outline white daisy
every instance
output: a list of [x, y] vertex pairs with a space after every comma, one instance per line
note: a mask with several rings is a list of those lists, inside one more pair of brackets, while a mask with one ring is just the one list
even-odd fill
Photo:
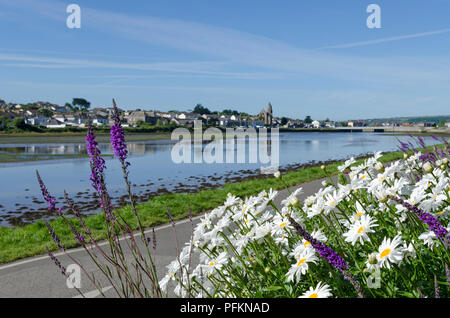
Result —
[[287, 282], [294, 281], [299, 281], [302, 275], [306, 274], [309, 268], [309, 263], [315, 263], [318, 259], [315, 254], [314, 250], [308, 248], [303, 250], [303, 252], [299, 255], [298, 256], [296, 260], [296, 263], [292, 265], [287, 274]]
[[214, 269], [220, 270], [225, 263], [227, 262], [228, 258], [228, 256], [226, 252], [221, 252], [218, 256], [208, 261], [207, 264], [203, 265], [203, 267], [205, 274], [211, 274], [216, 270]]
[[315, 288], [312, 287], [301, 296], [298, 298], [327, 298], [331, 296], [333, 296], [330, 289], [330, 286], [321, 282], [319, 282]]
[[350, 227], [349, 231], [343, 234], [346, 242], [350, 242], [354, 246], [359, 239], [360, 244], [364, 245], [364, 241], [369, 240], [368, 233], [372, 233], [376, 232], [372, 229], [379, 225], [376, 224], [376, 220], [372, 219], [369, 215], [365, 214], [360, 217], [360, 219], [353, 223]]
[[423, 233], [418, 237], [418, 238], [423, 241], [423, 243], [429, 247], [431, 249], [435, 246], [439, 244], [436, 235], [433, 231], [428, 231]]
[[394, 239], [387, 238], [385, 237], [379, 247], [378, 253], [377, 257], [381, 268], [386, 267], [390, 270], [390, 263], [397, 264], [401, 262], [403, 258], [403, 250], [402, 246], [403, 244], [401, 236], [397, 235]]

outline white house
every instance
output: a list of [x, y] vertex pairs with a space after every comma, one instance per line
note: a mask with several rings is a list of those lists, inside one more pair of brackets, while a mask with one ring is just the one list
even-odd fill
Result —
[[43, 122], [39, 125], [46, 127], [47, 128], [65, 128], [66, 126], [66, 124], [61, 122], [54, 119], [50, 119], [50, 120]]
[[105, 117], [98, 115], [92, 118], [92, 124], [95, 125], [99, 126], [102, 125], [107, 125], [109, 124], [109, 120], [108, 117]]
[[311, 121], [313, 122], [311, 123], [314, 128], [319, 128], [320, 126], [320, 122], [317, 120], [313, 120], [315, 121]]
[[44, 122], [48, 121], [49, 119], [48, 117], [44, 117], [38, 116], [40, 117], [34, 116], [36, 117], [26, 117], [24, 120], [26, 124], [33, 125], [39, 125]]

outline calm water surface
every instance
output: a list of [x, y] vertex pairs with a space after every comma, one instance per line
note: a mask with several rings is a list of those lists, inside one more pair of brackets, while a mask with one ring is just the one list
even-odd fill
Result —
[[[37, 169], [52, 195], [63, 205], [62, 197], [64, 189], [74, 199], [83, 213], [92, 213], [99, 210], [89, 181], [90, 171], [89, 159], [72, 159], [0, 164], [0, 225], [12, 225], [29, 223], [39, 219], [50, 218], [47, 208], [41, 197], [35, 173]], [[225, 182], [237, 180], [242, 177], [258, 174], [261, 165], [253, 163], [213, 164], [176, 164], [172, 162], [171, 153], [174, 141], [153, 141], [129, 143], [128, 147], [130, 155], [129, 160], [131, 164], [129, 178], [133, 184], [133, 192], [139, 196], [139, 201], [145, 201], [155, 195], [163, 193], [196, 191], [202, 188], [218, 187]], [[379, 133], [335, 133], [306, 132], [302, 133], [280, 133], [280, 166], [339, 159], [380, 151], [393, 151], [398, 149], [398, 140], [410, 140], [408, 136], [395, 136]], [[0, 145], [0, 152], [13, 153], [18, 155], [37, 154], [77, 154], [86, 152], [85, 144], [53, 144], [19, 145]], [[106, 178], [109, 192], [117, 205], [124, 203], [125, 190], [119, 163], [110, 157], [106, 157]], [[107, 144], [99, 144], [103, 154], [112, 154], [111, 147]], [[432, 138], [425, 138], [428, 144], [436, 143]]]

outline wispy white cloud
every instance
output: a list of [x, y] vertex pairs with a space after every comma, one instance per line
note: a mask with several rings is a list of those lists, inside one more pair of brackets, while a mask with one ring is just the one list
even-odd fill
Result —
[[[84, 11], [89, 23], [102, 32], [113, 33], [117, 35], [151, 45], [170, 47], [176, 50], [193, 52], [208, 59], [218, 59], [226, 64], [230, 69], [236, 69], [244, 66], [292, 74], [312, 76], [350, 81], [381, 82], [393, 81], [406, 83], [412, 81], [435, 80], [450, 80], [450, 74], [441, 68], [450, 66], [450, 58], [440, 58], [440, 65], [434, 65], [426, 58], [401, 56], [395, 57], [382, 57], [346, 56], [314, 50], [302, 49], [281, 41], [237, 30], [187, 21], [149, 17], [136, 17], [123, 14], [97, 10], [87, 8]], [[434, 31], [444, 33], [444, 30]]]
[[[60, 64], [69, 67], [97, 67], [184, 73], [224, 76], [239, 78], [255, 78], [273, 73], [283, 73], [287, 76], [312, 76], [317, 79], [328, 79], [371, 83], [372, 82], [384, 83], [389, 82], [406, 84], [425, 80], [436, 81], [450, 81], [450, 57], [439, 58], [439, 64], [433, 63], [427, 58], [401, 56], [393, 57], [369, 57], [337, 54], [320, 50], [309, 50], [296, 47], [284, 42], [238, 30], [182, 20], [151, 17], [140, 17], [90, 8], [82, 6], [83, 25], [97, 31], [116, 36], [119, 44], [122, 38], [146, 44], [150, 46], [170, 48], [183, 52], [189, 52], [197, 56], [197, 61], [161, 64], [155, 63], [146, 63], [138, 64], [83, 60], [52, 62], [35, 61], [35, 67], [46, 67], [45, 64]], [[61, 11], [62, 2], [15, 0], [13, 5], [25, 7], [30, 6], [34, 12], [61, 21]], [[338, 45], [328, 47], [351, 47], [399, 40], [409, 38], [429, 36], [449, 32], [450, 28], [436, 31], [420, 33], [376, 40]], [[259, 70], [255, 73], [239, 71], [246, 68]]]
[[356, 42], [336, 45], [327, 46], [319, 48], [316, 50], [335, 49], [348, 48], [355, 47], [371, 45], [382, 43], [397, 41], [401, 40], [417, 38], [430, 36], [439, 34], [448, 33], [450, 32], [450, 28], [443, 29], [434, 31], [418, 33], [399, 36], [383, 38], [374, 40]]
[[170, 62], [148, 63], [131, 63], [109, 62], [87, 59], [78, 59], [62, 58], [3, 54], [0, 53], [0, 61], [8, 61], [8, 63], [2, 63], [3, 66], [16, 67], [39, 68], [48, 68], [52, 69], [59, 68], [83, 68], [96, 69], [100, 68], [111, 69], [120, 69], [140, 71], [148, 71], [174, 73], [182, 74], [185, 73], [200, 76], [223, 78], [257, 79], [262, 77], [262, 73], [254, 72], [229, 72], [220, 70], [223, 66], [224, 62]]

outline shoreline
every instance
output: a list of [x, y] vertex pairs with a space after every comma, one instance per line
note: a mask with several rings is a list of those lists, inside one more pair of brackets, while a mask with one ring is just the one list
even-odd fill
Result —
[[[320, 161], [307, 167], [284, 172], [280, 169], [282, 173], [282, 178], [278, 179], [272, 176], [254, 177], [244, 181], [227, 183], [218, 188], [198, 191], [194, 193], [173, 193], [160, 195], [152, 198], [148, 201], [137, 205], [144, 228], [149, 228], [163, 224], [167, 224], [170, 220], [167, 214], [166, 206], [170, 210], [175, 221], [188, 218], [187, 204], [189, 204], [193, 217], [201, 214], [223, 204], [228, 193], [244, 198], [269, 189], [279, 190], [289, 187], [298, 186], [304, 183], [327, 177], [327, 175], [338, 175], [338, 167], [346, 160], [340, 160], [326, 163]], [[46, 249], [53, 251], [58, 249], [51, 237], [43, 221], [38, 221], [32, 224], [16, 227], [0, 227], [0, 264], [45, 253]], [[79, 247], [71, 231], [60, 218], [48, 221], [67, 249]], [[97, 241], [106, 238], [106, 230], [104, 226], [104, 217], [103, 212], [82, 217], [88, 227], [92, 229], [93, 236]], [[130, 223], [134, 231], [137, 226], [131, 208], [127, 205], [116, 210]], [[399, 151], [385, 153], [379, 160], [384, 163], [397, 160], [403, 157], [403, 153]], [[80, 222], [71, 215], [66, 213], [75, 227]], [[362, 163], [369, 155], [355, 158], [357, 163]], [[320, 167], [323, 163], [326, 167], [326, 174]]]

